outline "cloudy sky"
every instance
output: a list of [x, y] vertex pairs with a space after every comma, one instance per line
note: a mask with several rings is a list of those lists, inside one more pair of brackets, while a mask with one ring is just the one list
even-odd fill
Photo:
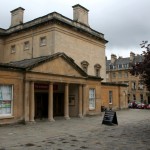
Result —
[[128, 57], [131, 51], [137, 54], [141, 54], [143, 50], [141, 49], [139, 44], [144, 40], [150, 41], [150, 0], [11, 0], [4, 0], [0, 6], [0, 28], [8, 29], [10, 25], [10, 11], [18, 7], [22, 7], [25, 9], [24, 16], [24, 22], [26, 22], [55, 11], [71, 19], [73, 18], [72, 6], [76, 4], [80, 4], [89, 10], [89, 21], [90, 27], [97, 31], [102, 33], [105, 35], [105, 39], [110, 42], [106, 45], [106, 55], [109, 59], [111, 54], [115, 54], [118, 56]]

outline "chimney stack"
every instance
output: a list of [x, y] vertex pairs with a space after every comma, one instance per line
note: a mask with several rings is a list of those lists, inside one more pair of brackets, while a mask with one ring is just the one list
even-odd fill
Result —
[[9, 27], [11, 27], [22, 24], [23, 22], [23, 14], [25, 9], [21, 7], [18, 8], [11, 11], [11, 26]]
[[130, 61], [133, 61], [135, 57], [135, 53], [131, 52], [130, 53]]
[[78, 4], [73, 6], [72, 5], [73, 11], [73, 20], [83, 24], [87, 26], [89, 26], [88, 19], [88, 14], [89, 10]]
[[117, 56], [115, 54], [111, 54], [111, 63], [114, 64], [117, 59]]

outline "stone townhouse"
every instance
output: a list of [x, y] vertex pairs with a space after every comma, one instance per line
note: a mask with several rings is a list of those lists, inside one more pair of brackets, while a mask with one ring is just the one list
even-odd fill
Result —
[[107, 60], [106, 66], [107, 78], [107, 82], [115, 83], [120, 84], [124, 84], [128, 85], [127, 93], [129, 94], [127, 96], [128, 102], [131, 101], [136, 100], [134, 101], [141, 102], [150, 103], [150, 95], [148, 91], [147, 90], [146, 86], [144, 86], [140, 80], [140, 77], [138, 76], [132, 76], [129, 71], [131, 67], [131, 65], [142, 61], [143, 59], [142, 55], [135, 55], [135, 53], [131, 52], [130, 51], [130, 56], [125, 58], [121, 57], [118, 57], [114, 54], [111, 55], [111, 60]]
[[88, 10], [79, 4], [74, 6], [73, 7], [73, 20], [70, 19], [56, 12], [51, 13], [49, 14], [24, 23], [23, 17], [24, 9], [20, 7], [12, 11], [11, 12], [11, 26], [7, 29], [0, 29], [0, 124], [7, 123], [12, 123], [21, 121], [28, 122], [34, 122], [36, 119], [45, 118], [50, 121], [54, 121], [57, 116], [62, 116], [66, 119], [70, 119], [70, 117], [77, 116], [82, 117], [86, 115], [91, 115], [100, 114], [102, 101], [101, 97], [102, 93], [101, 87], [102, 89], [101, 80], [106, 81], [105, 49], [106, 41], [103, 34], [96, 31], [91, 28], [88, 22]]

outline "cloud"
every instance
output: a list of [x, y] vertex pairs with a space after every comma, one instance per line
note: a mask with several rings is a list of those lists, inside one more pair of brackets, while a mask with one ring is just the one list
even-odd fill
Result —
[[89, 19], [90, 27], [102, 33], [104, 33], [105, 37], [109, 42], [106, 46], [106, 51], [107, 55], [118, 52], [120, 55], [129, 55], [129, 53], [127, 54], [127, 51], [134, 51], [138, 53], [142, 53], [139, 45], [142, 40], [150, 40], [150, 31], [149, 29], [150, 25], [150, 21], [149, 17], [150, 11], [149, 7], [150, 5], [150, 0], [126, 0], [122, 1], [118, 0], [88, 0], [90, 1], [84, 0], [81, 1], [77, 0], [29, 0], [14, 0], [11, 3], [10, 0], [5, 0], [0, 6], [1, 11], [0, 16], [1, 21], [0, 26], [2, 28], [8, 28], [10, 25], [10, 11], [16, 8], [21, 6], [21, 7], [25, 8], [24, 17], [25, 22], [29, 21], [38, 17], [45, 15], [54, 11], [56, 11], [67, 17], [72, 19], [73, 15], [72, 6], [78, 3], [85, 7], [89, 10]]

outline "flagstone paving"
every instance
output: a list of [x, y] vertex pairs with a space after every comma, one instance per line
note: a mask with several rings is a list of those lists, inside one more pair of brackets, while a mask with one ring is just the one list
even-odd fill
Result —
[[66, 120], [62, 118], [55, 118], [56, 122], [49, 122], [45, 120], [37, 121], [36, 123], [24, 125], [21, 124], [13, 125], [0, 126], [0, 150], [150, 150], [150, 110], [131, 109], [127, 110], [121, 110], [116, 112], [118, 121], [118, 125], [110, 126], [102, 124], [104, 113], [100, 116], [84, 117], [83, 119], [79, 118], [71, 118], [70, 120]]

